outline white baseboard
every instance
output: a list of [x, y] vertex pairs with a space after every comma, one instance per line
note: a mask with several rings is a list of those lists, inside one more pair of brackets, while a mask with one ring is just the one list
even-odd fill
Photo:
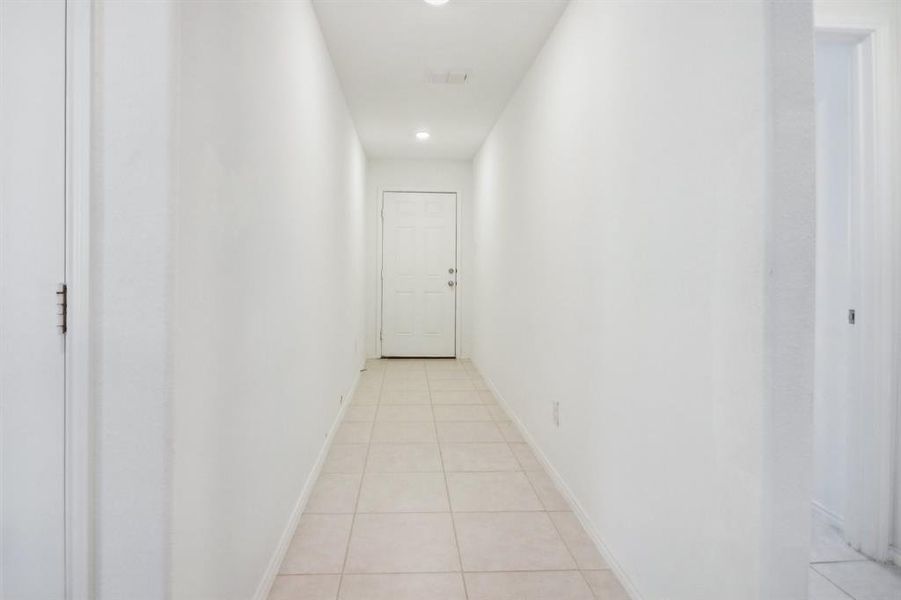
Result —
[[603, 541], [596, 527], [570, 488], [557, 470], [536, 443], [534, 438], [504, 398], [490, 378], [480, 369], [478, 369], [490, 391], [494, 394], [498, 402], [510, 417], [518, 430], [530, 447], [570, 506], [585, 530], [600, 553], [620, 582], [632, 600], [643, 600], [631, 579], [614, 556], [610, 549]]
[[254, 595], [252, 600], [267, 600], [296, 529], [314, 486], [320, 474], [336, 433], [348, 408], [352, 402], [354, 393], [359, 383], [361, 370], [356, 375], [350, 389], [345, 395], [345, 399], [327, 435], [324, 443], [291, 513], [278, 543]]
[[901, 548], [895, 546], [891, 546], [889, 550], [890, 555], [890, 559], [896, 566], [901, 567]]
[[844, 519], [836, 513], [827, 508], [818, 501], [812, 500], [811, 502], [813, 510], [827, 521], [831, 525], [839, 530], [843, 529], [843, 525]]

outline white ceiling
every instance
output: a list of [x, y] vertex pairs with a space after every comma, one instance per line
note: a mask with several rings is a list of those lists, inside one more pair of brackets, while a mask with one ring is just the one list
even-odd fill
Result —
[[[443, 6], [432, 6], [421, 0], [314, 0], [314, 6], [367, 155], [373, 158], [470, 158], [475, 154], [562, 13], [567, 0], [451, 0]], [[437, 85], [427, 82], [428, 71], [466, 70], [470, 76], [464, 85]], [[428, 142], [418, 142], [413, 135], [421, 128], [433, 134]]]

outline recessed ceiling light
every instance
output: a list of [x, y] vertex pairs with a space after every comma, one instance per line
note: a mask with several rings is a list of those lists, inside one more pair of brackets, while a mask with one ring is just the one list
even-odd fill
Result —
[[421, 130], [423, 131], [418, 131], [415, 135], [418, 140], [423, 141], [430, 139], [431, 135], [428, 131]]
[[433, 6], [440, 6], [445, 4], [450, 0], [423, 0], [428, 4], [429, 4]]

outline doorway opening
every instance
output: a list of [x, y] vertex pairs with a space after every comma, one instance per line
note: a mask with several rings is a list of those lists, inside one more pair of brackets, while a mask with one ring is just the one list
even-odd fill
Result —
[[894, 283], [890, 203], [884, 182], [884, 156], [880, 149], [880, 108], [876, 94], [875, 46], [873, 30], [836, 28], [818, 30], [816, 52], [817, 184], [815, 371], [810, 599], [847, 598], [862, 600], [871, 599], [873, 586], [901, 591], [901, 528], [897, 524], [898, 483], [896, 476], [897, 397], [894, 392], [895, 370], [892, 359], [894, 319], [890, 292]]

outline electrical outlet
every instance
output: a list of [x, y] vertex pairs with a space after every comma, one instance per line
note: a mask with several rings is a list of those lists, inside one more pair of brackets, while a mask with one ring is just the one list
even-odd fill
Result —
[[553, 401], [553, 421], [555, 426], [559, 428], [560, 424], [560, 405], [559, 401]]

